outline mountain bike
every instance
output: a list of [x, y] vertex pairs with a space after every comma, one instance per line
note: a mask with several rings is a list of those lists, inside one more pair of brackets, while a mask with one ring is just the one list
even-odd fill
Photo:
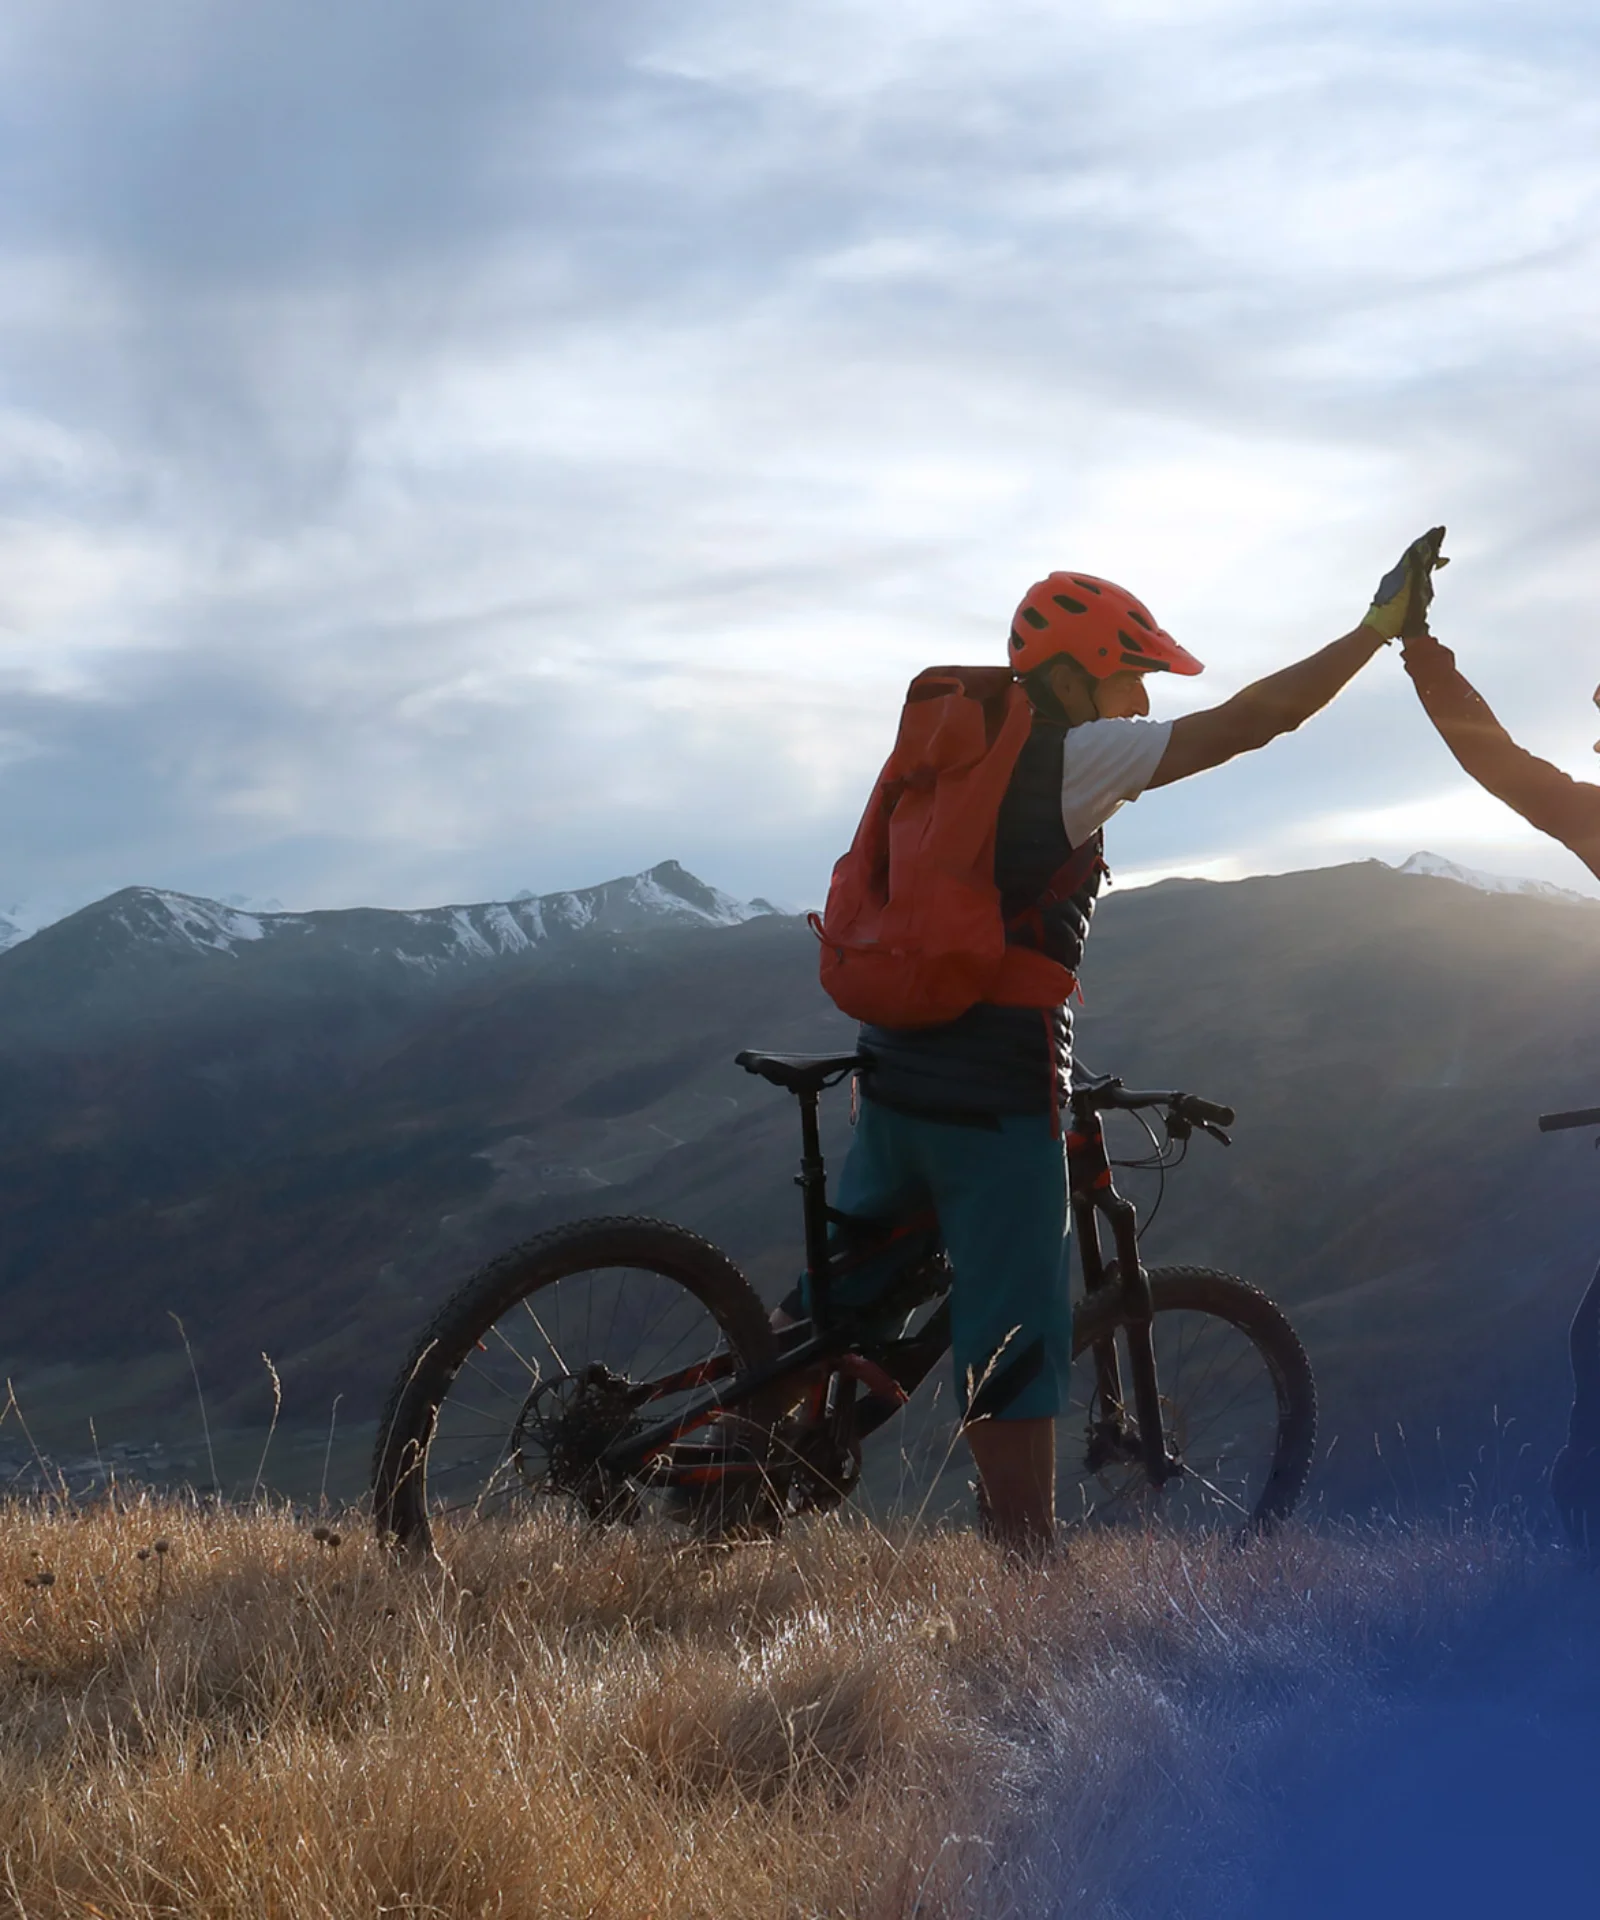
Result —
[[[708, 1241], [679, 1226], [647, 1218], [595, 1218], [556, 1228], [505, 1253], [465, 1282], [429, 1325], [399, 1375], [380, 1422], [372, 1479], [379, 1536], [427, 1554], [457, 1527], [513, 1519], [551, 1500], [594, 1522], [634, 1522], [654, 1512], [709, 1534], [777, 1529], [787, 1517], [834, 1507], [859, 1485], [863, 1444], [899, 1411], [950, 1348], [949, 1271], [932, 1217], [865, 1223], [829, 1209], [819, 1130], [819, 1096], [863, 1066], [859, 1055], [795, 1056], [741, 1051], [737, 1065], [797, 1097], [802, 1139], [800, 1174], [809, 1317], [779, 1330], [738, 1266]], [[1073, 1086], [1067, 1144], [1071, 1217], [1084, 1290], [1074, 1310], [1073, 1400], [1057, 1422], [1059, 1505], [1065, 1523], [1139, 1521], [1242, 1534], [1269, 1529], [1294, 1509], [1310, 1471], [1317, 1419], [1312, 1367], [1286, 1316], [1266, 1295], [1233, 1276], [1198, 1266], [1143, 1267], [1135, 1206], [1116, 1189], [1101, 1116], [1115, 1110], [1139, 1116], [1153, 1151], [1135, 1164], [1164, 1170], [1181, 1160], [1196, 1130], [1228, 1143], [1233, 1110], [1180, 1091], [1138, 1091], [1106, 1075]], [[976, 1383], [966, 1419], [981, 1417], [982, 1382]]]

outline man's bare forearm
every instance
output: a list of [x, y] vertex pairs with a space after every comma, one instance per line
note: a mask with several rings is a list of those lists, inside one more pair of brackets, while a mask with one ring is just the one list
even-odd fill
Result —
[[1360, 626], [1304, 659], [1250, 684], [1217, 710], [1232, 717], [1242, 736], [1241, 750], [1263, 746], [1284, 732], [1292, 731], [1328, 704], [1387, 641], [1366, 626]]
[[1382, 636], [1363, 624], [1306, 658], [1249, 685], [1215, 708], [1174, 721], [1169, 744], [1150, 786], [1160, 786], [1220, 764], [1242, 752], [1258, 749], [1283, 733], [1293, 730], [1327, 704], [1386, 642]]

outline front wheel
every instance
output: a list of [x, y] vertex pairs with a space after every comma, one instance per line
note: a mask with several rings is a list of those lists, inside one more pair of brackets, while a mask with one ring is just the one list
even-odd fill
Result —
[[[1125, 1315], [1116, 1285], [1079, 1303], [1075, 1316], [1072, 1400], [1058, 1424], [1058, 1510], [1064, 1523], [1157, 1523], [1187, 1531], [1264, 1532], [1288, 1516], [1300, 1498], [1311, 1468], [1316, 1430], [1316, 1391], [1309, 1360], [1288, 1319], [1268, 1296], [1230, 1275], [1202, 1268], [1176, 1267], [1149, 1270], [1157, 1377], [1168, 1450], [1179, 1468], [1157, 1488], [1144, 1467], [1133, 1413]], [[1095, 1351], [1115, 1355], [1127, 1406], [1106, 1405]]]
[[[603, 1456], [613, 1442], [702, 1402], [707, 1382], [774, 1360], [777, 1349], [764, 1307], [738, 1268], [713, 1245], [680, 1227], [646, 1218], [577, 1221], [518, 1246], [467, 1280], [427, 1329], [402, 1371], [380, 1421], [373, 1471], [374, 1516], [380, 1536], [424, 1555], [437, 1549], [440, 1534], [486, 1521], [513, 1522], [552, 1502], [597, 1520], [636, 1518], [665, 1496], [662, 1487], [609, 1474]], [[780, 1409], [747, 1398], [737, 1411], [752, 1433], [769, 1426]]]

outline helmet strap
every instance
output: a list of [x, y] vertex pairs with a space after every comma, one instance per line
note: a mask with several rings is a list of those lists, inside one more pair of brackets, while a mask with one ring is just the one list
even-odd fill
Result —
[[1068, 728], [1076, 723], [1065, 707], [1056, 687], [1054, 673], [1058, 667], [1065, 667], [1085, 690], [1091, 694], [1091, 707], [1094, 677], [1068, 654], [1060, 654], [1019, 676], [1025, 692], [1035, 712], [1041, 719]]
[[1051, 681], [1050, 672], [1053, 661], [1045, 663], [1020, 677], [1026, 695], [1036, 715], [1056, 725], [1066, 726], [1068, 722], [1065, 710]]

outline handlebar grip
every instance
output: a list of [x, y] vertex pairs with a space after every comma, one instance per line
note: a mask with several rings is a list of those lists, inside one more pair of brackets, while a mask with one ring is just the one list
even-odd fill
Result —
[[1539, 1130], [1545, 1132], [1600, 1124], [1600, 1107], [1545, 1114], [1539, 1116], [1538, 1122]]
[[1236, 1119], [1235, 1110], [1228, 1106], [1210, 1102], [1198, 1096], [1184, 1095], [1178, 1105], [1178, 1112], [1184, 1119], [1196, 1123], [1208, 1123], [1223, 1127], [1231, 1127]]

